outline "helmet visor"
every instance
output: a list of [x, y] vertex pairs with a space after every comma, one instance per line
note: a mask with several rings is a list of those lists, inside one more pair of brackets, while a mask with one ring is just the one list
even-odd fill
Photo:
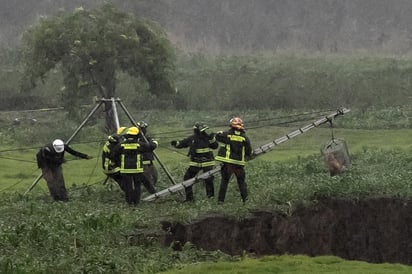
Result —
[[64, 142], [62, 140], [58, 139], [57, 139], [55, 140], [54, 140], [52, 145], [53, 145], [54, 150], [58, 153], [60, 153], [64, 151]]

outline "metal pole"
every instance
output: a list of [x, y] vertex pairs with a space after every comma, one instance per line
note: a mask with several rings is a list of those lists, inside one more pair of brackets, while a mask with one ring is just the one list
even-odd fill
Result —
[[102, 104], [104, 102], [100, 101], [92, 110], [89, 114], [80, 125], [75, 131], [72, 135], [66, 142], [66, 144], [69, 144], [72, 140], [78, 133], [81, 129], [86, 123], [90, 118]]
[[[81, 124], [67, 141], [66, 144], [69, 144], [71, 140], [75, 137], [80, 130], [90, 118], [102, 104], [102, 101], [100, 101], [91, 111], [89, 114]], [[23, 195], [25, 195], [33, 189], [37, 184], [43, 176], [42, 172], [34, 181], [31, 186], [27, 189]]]
[[[155, 152], [153, 152], [155, 158], [164, 171], [171, 182], [175, 185], [177, 184], [177, 183], [174, 179], [170, 173], [164, 165], [160, 160]], [[126, 108], [123, 103], [119, 100], [118, 102], [130, 120], [136, 127], [138, 125]], [[146, 138], [143, 133], [142, 135], [146, 142], [148, 142], [147, 138]]]
[[[257, 156], [262, 154], [268, 151], [273, 147], [289, 140], [307, 131], [327, 122], [331, 119], [344, 114], [350, 111], [350, 109], [342, 108], [335, 112], [308, 125], [300, 128], [294, 131], [267, 144], [263, 145], [258, 148], [253, 150], [254, 155]], [[221, 165], [220, 165], [209, 171], [175, 185], [167, 188], [156, 193], [150, 195], [141, 200], [146, 201], [152, 201], [156, 199], [176, 192], [187, 187], [197, 183], [202, 179], [206, 179], [218, 173], [221, 169]]]
[[132, 122], [133, 125], [138, 126], [136, 121], [133, 118], [122, 102], [119, 99], [118, 102], [119, 104], [126, 114], [131, 122]]
[[200, 174], [187, 180], [180, 183], [172, 186], [160, 191], [150, 195], [142, 199], [144, 201], [152, 201], [160, 197], [162, 197], [179, 191], [185, 188], [193, 185], [203, 180], [211, 177], [218, 173], [221, 169], [221, 165], [217, 165], [215, 168], [209, 171]]
[[288, 134], [276, 139], [273, 141], [269, 143], [263, 145], [253, 150], [253, 155], [256, 156], [258, 155], [266, 152], [273, 148], [276, 145], [278, 145], [291, 139], [310, 130], [323, 124], [340, 115], [342, 115], [350, 111], [350, 109], [342, 108], [320, 119], [315, 121], [312, 123], [302, 127]]
[[112, 96], [111, 101], [112, 101], [112, 105], [114, 116], [114, 120], [116, 127], [117, 130], [120, 127], [119, 122], [118, 114], [116, 105], [115, 100]]
[[24, 192], [23, 196], [24, 196], [34, 188], [43, 176], [42, 172], [41, 174], [39, 174], [37, 178], [34, 181], [30, 187]]

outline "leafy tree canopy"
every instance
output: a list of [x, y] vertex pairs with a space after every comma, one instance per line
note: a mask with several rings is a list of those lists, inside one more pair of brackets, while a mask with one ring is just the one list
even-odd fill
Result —
[[149, 91], [157, 95], [172, 91], [171, 76], [174, 61], [172, 47], [163, 30], [154, 23], [120, 11], [110, 4], [106, 4], [97, 9], [89, 11], [79, 7], [71, 14], [62, 13], [57, 16], [49, 18], [41, 18], [38, 24], [33, 26], [25, 32], [23, 37], [25, 70], [22, 89], [26, 90], [34, 87], [39, 79], [44, 80], [48, 71], [59, 67], [63, 73], [65, 91], [67, 96], [66, 105], [73, 105], [71, 101], [84, 91], [94, 90], [96, 94], [106, 98], [115, 97], [116, 81], [116, 71], [123, 71], [132, 76], [147, 80]]

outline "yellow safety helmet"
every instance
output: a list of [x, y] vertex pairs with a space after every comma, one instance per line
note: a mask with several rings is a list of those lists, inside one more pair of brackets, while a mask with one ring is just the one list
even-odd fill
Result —
[[130, 127], [127, 131], [127, 135], [138, 135], [140, 130], [139, 129], [138, 127]]
[[126, 127], [120, 127], [118, 128], [116, 133], [119, 135], [122, 135], [126, 133], [128, 128]]

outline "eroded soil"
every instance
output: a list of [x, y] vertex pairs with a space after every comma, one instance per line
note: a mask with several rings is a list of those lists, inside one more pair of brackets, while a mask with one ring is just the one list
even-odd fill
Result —
[[310, 207], [297, 209], [289, 216], [274, 212], [262, 211], [254, 212], [251, 217], [241, 220], [237, 220], [230, 217], [217, 215], [204, 217], [190, 224], [172, 223], [164, 222], [163, 227], [165, 234], [163, 240], [164, 245], [168, 246], [172, 245], [177, 251], [185, 242], [190, 242], [199, 248], [206, 250], [219, 250], [232, 255], [241, 254], [245, 251], [258, 255], [281, 254], [305, 254], [310, 256], [325, 255], [334, 255], [347, 259], [360, 260], [377, 263], [386, 262], [412, 264], [412, 201], [398, 199], [381, 198], [357, 201], [338, 199], [325, 199]]

